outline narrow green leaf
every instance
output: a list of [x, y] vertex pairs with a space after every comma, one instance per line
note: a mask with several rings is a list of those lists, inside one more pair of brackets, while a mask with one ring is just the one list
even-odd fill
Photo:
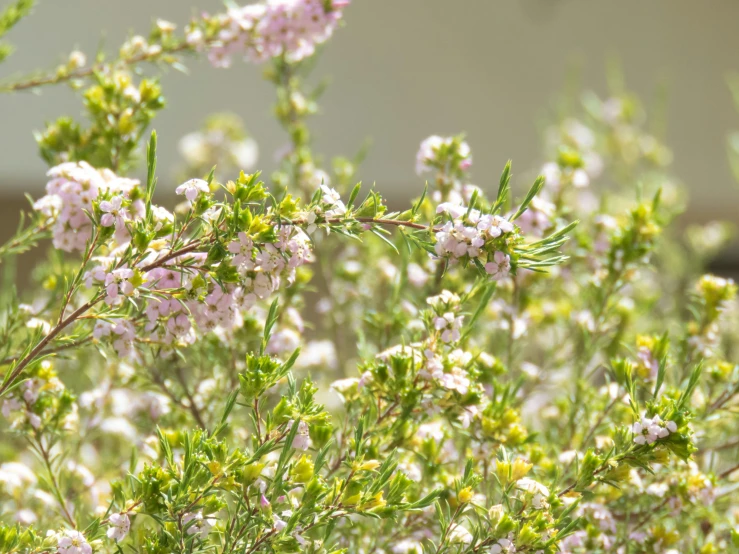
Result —
[[539, 175], [536, 180], [528, 192], [524, 200], [517, 211], [510, 220], [513, 221], [519, 217], [527, 208], [533, 199], [541, 190], [543, 186], [545, 181], [544, 177]]

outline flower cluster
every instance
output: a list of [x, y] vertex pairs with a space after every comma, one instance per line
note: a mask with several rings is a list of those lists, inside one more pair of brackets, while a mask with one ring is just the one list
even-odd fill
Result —
[[313, 234], [317, 228], [317, 224], [328, 219], [343, 216], [346, 212], [346, 207], [340, 197], [339, 193], [325, 184], [320, 184], [318, 188], [320, 196], [320, 200], [310, 211], [300, 214], [305, 220], [308, 225], [306, 230], [309, 235]]
[[511, 271], [511, 258], [507, 252], [509, 244], [514, 243], [517, 237], [514, 225], [502, 216], [482, 213], [476, 209], [469, 209], [461, 205], [442, 203], [437, 208], [437, 213], [448, 215], [448, 219], [437, 233], [437, 241], [435, 248], [437, 255], [455, 262], [462, 260], [477, 260], [483, 265], [486, 272], [495, 280], [505, 279]]
[[258, 158], [258, 146], [255, 140], [247, 135], [242, 122], [240, 118], [234, 114], [228, 113], [220, 113], [206, 119], [202, 129], [187, 134], [181, 138], [178, 144], [178, 150], [187, 163], [188, 175], [206, 174], [213, 166], [211, 162], [215, 161], [219, 171], [231, 172], [248, 171], [254, 169]]
[[567, 119], [560, 127], [551, 130], [551, 143], [557, 145], [558, 150], [556, 161], [546, 163], [541, 170], [548, 186], [552, 190], [558, 190], [570, 185], [576, 188], [587, 187], [593, 178], [597, 178], [603, 170], [603, 162], [596, 149], [596, 137], [592, 130], [581, 122], [573, 119]]
[[420, 175], [426, 172], [436, 170], [443, 168], [449, 164], [453, 164], [463, 171], [468, 170], [472, 164], [471, 150], [468, 143], [456, 137], [443, 137], [436, 135], [432, 135], [423, 140], [420, 145], [416, 158], [416, 173]]
[[667, 437], [672, 433], [677, 432], [677, 424], [673, 421], [663, 422], [658, 414], [650, 418], [644, 417], [639, 421], [632, 425], [631, 430], [634, 435], [634, 443], [641, 445], [647, 444], [651, 444], [656, 441]]
[[44, 361], [31, 377], [21, 383], [17, 391], [4, 399], [0, 411], [12, 428], [21, 429], [32, 429], [40, 433], [50, 421], [55, 421], [64, 428], [73, 429], [76, 423], [76, 405], [72, 403], [72, 397], [58, 377], [49, 361]]
[[431, 197], [436, 202], [451, 202], [457, 204], [468, 203], [471, 199], [473, 194], [482, 192], [478, 187], [468, 182], [468, 173], [472, 165], [471, 148], [462, 136], [444, 137], [433, 135], [423, 140], [416, 157], [416, 174], [421, 175], [428, 172], [435, 172], [436, 187], [432, 192]]
[[34, 202], [34, 209], [44, 215], [53, 226], [53, 238], [55, 247], [68, 252], [84, 250], [87, 243], [92, 237], [93, 224], [88, 213], [93, 212], [93, 203], [100, 197], [110, 198], [100, 202], [99, 207], [102, 212], [101, 225], [115, 228], [115, 237], [118, 244], [123, 244], [131, 238], [126, 223], [131, 217], [142, 213], [143, 205], [136, 193], [139, 181], [132, 179], [119, 177], [109, 170], [97, 170], [85, 162], [67, 162], [50, 169], [47, 175], [51, 178], [46, 187], [47, 195]]
[[[221, 29], [218, 35], [219, 45], [212, 46], [208, 53], [210, 61], [217, 67], [230, 67], [233, 55], [242, 55], [251, 61], [260, 62], [276, 57], [284, 56], [293, 63], [313, 55], [317, 46], [325, 42], [332, 34], [349, 0], [333, 0], [327, 3], [321, 0], [270, 0], [264, 3], [252, 4], [242, 7], [232, 7], [225, 14], [217, 16], [217, 23]], [[204, 38], [203, 32], [195, 27], [188, 35], [188, 43], [198, 46]]]

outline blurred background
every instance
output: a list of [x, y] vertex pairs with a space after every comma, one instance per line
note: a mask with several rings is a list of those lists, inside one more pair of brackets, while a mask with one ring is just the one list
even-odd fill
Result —
[[[739, 122], [725, 77], [739, 68], [738, 1], [714, 0], [708, 5], [694, 0], [610, 1], [602, 0], [455, 0], [355, 0], [346, 11], [346, 24], [326, 46], [314, 74], [330, 77], [330, 85], [321, 102], [324, 111], [312, 121], [317, 151], [329, 156], [354, 154], [368, 137], [373, 142], [360, 176], [395, 202], [418, 194], [424, 183], [414, 172], [414, 158], [420, 141], [428, 135], [466, 132], [474, 157], [473, 182], [484, 188], [495, 188], [502, 166], [510, 158], [519, 174], [539, 168], [543, 160], [542, 131], [574, 73], [581, 88], [591, 88], [605, 97], [608, 60], [618, 59], [628, 87], [649, 104], [666, 90], [664, 142], [674, 151], [673, 172], [690, 190], [690, 204], [684, 222], [701, 222], [719, 218], [739, 223], [739, 191], [727, 161], [726, 138]], [[1, 68], [3, 79], [34, 69], [52, 69], [77, 48], [91, 57], [99, 47], [112, 53], [132, 33], [146, 34], [158, 16], [182, 25], [198, 11], [221, 11], [221, 0], [41, 0], [33, 14], [7, 36], [18, 50]], [[275, 167], [274, 154], [285, 142], [285, 136], [271, 116], [274, 88], [262, 78], [260, 66], [237, 63], [229, 70], [214, 69], [204, 60], [190, 61], [189, 76], [171, 70], [161, 79], [168, 107], [155, 121], [160, 147], [160, 189], [174, 190], [179, 156], [176, 145], [182, 136], [199, 128], [208, 113], [229, 110], [241, 116], [260, 149], [258, 167], [268, 172]], [[83, 112], [79, 101], [67, 87], [0, 96], [0, 241], [11, 235], [26, 193], [38, 196], [44, 190], [46, 165], [38, 156], [32, 132], [62, 114], [77, 116]], [[739, 248], [733, 247], [715, 261], [720, 271], [739, 268]]]

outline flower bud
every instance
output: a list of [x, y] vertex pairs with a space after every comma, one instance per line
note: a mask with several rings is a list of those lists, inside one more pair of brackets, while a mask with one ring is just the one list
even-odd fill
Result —
[[488, 512], [488, 515], [490, 519], [491, 528], [495, 528], [505, 514], [504, 508], [500, 503], [491, 507]]
[[498, 460], [495, 464], [495, 473], [498, 478], [501, 482], [505, 484], [509, 482], [510, 475], [511, 469], [511, 465], [509, 461], [503, 460]]
[[248, 465], [243, 469], [242, 480], [241, 480], [244, 486], [249, 486], [255, 482], [259, 477], [264, 469], [265, 465], [264, 463], [255, 463]]
[[362, 471], [371, 471], [375, 469], [381, 465], [379, 461], [375, 460], [368, 460], [358, 466], [357, 470]]
[[471, 487], [465, 487], [459, 491], [457, 495], [457, 499], [460, 504], [464, 504], [468, 503], [473, 499], [474, 493]]
[[308, 456], [304, 454], [300, 459], [293, 467], [291, 471], [291, 476], [294, 482], [299, 483], [307, 483], [313, 477], [314, 471], [314, 464]]
[[511, 467], [511, 481], [517, 481], [526, 476], [532, 468], [533, 464], [528, 463], [524, 460], [518, 457], [513, 463]]

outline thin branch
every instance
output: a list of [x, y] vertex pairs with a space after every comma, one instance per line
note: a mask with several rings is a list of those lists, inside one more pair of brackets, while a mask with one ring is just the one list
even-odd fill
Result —
[[197, 423], [203, 430], [207, 431], [207, 427], [200, 411], [192, 395], [182, 372], [182, 368], [178, 367], [175, 373], [188, 401], [188, 405], [189, 409]]
[[4, 86], [0, 86], [0, 92], [13, 92], [36, 88], [40, 86], [51, 84], [58, 84], [64, 82], [88, 77], [96, 73], [104, 71], [108, 67], [116, 64], [125, 66], [129, 66], [144, 62], [156, 62], [164, 56], [168, 54], [173, 54], [188, 50], [192, 50], [192, 47], [184, 41], [174, 46], [167, 48], [153, 54], [146, 52], [127, 58], [118, 59], [113, 62], [101, 62], [93, 64], [87, 67], [77, 69], [67, 73], [51, 74], [42, 77], [30, 78], [13, 83]]
[[733, 473], [738, 470], [739, 470], [739, 464], [736, 465], [718, 475], [718, 479], [723, 479], [727, 478]]
[[[61, 352], [68, 349], [76, 348], [92, 341], [93, 337], [89, 336], [84, 338], [61, 345], [57, 347], [47, 349], [39, 353], [39, 356], [45, 356]], [[6, 365], [17, 361], [19, 359], [18, 355], [13, 357], [10, 357], [0, 360], [0, 365]]]
[[27, 355], [22, 358], [9, 374], [5, 378], [0, 389], [0, 397], [13, 385], [15, 381], [29, 363], [33, 361], [43, 351], [47, 344], [57, 336], [67, 327], [100, 301], [105, 296], [100, 294], [81, 306], [66, 318], [59, 322]]

